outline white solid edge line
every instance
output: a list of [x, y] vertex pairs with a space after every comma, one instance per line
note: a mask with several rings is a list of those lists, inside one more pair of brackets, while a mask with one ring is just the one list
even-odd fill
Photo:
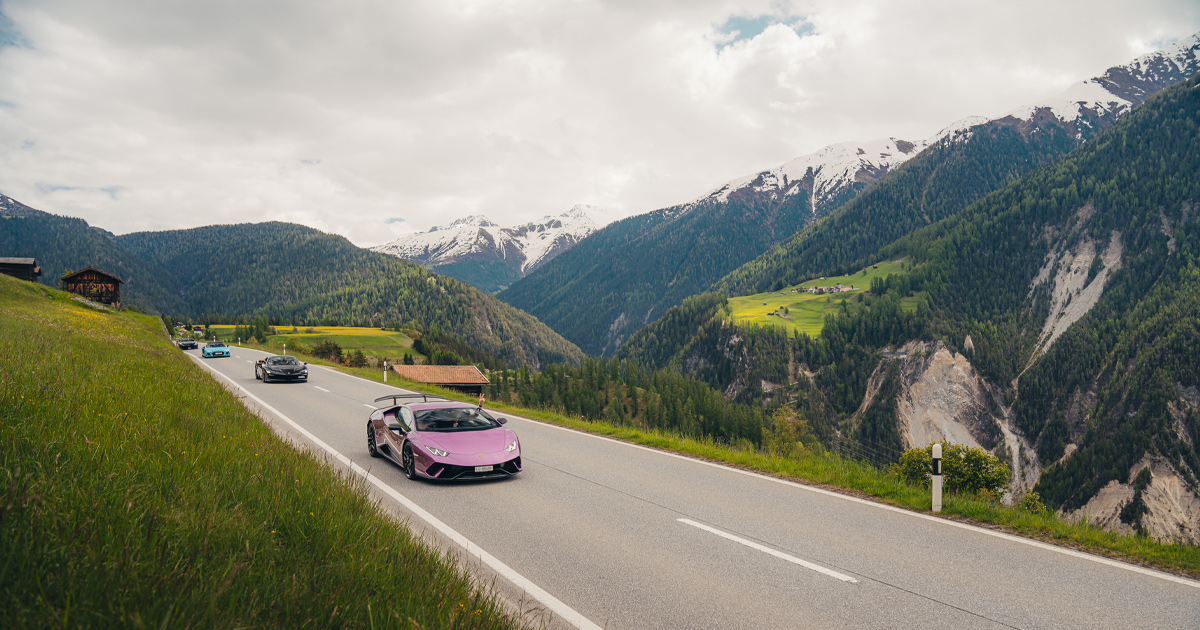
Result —
[[276, 415], [319, 447], [358, 474], [440, 532], [464, 548], [471, 555], [475, 557], [536, 599], [570, 624], [582, 630], [601, 630], [600, 627], [478, 546], [409, 499], [330, 446], [224, 374], [199, 363], [211, 372], [224, 378], [232, 385], [270, 412]]
[[790, 555], [760, 544], [685, 518], [679, 518], [677, 521], [700, 529], [767, 554], [804, 567], [845, 582], [858, 583], [857, 579]]
[[737, 468], [618, 440], [548, 423], [508, 414], [509, 417], [621, 445], [757, 478], [852, 502], [982, 534], [1085, 560], [1200, 589], [1200, 581], [1190, 579], [1084, 552], [1079, 551], [947, 519], [937, 517], [824, 489]]

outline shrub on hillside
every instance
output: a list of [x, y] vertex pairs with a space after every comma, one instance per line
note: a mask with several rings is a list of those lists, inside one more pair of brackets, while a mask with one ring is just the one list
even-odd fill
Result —
[[346, 366], [359, 368], [367, 366], [367, 359], [363, 352], [359, 349], [355, 349], [346, 356]]
[[343, 354], [342, 349], [339, 344], [331, 339], [325, 339], [315, 344], [312, 348], [312, 354], [317, 357], [339, 363], [343, 361]]
[[[945, 492], [949, 494], [960, 493], [973, 494], [984, 490], [997, 495], [1001, 494], [1007, 489], [1010, 473], [1006, 465], [997, 457], [981, 449], [963, 445], [943, 443], [942, 469]], [[903, 454], [898, 465], [898, 474], [909, 483], [928, 485], [932, 466], [932, 444], [922, 448], [910, 449]]]
[[1040, 496], [1037, 492], [1030, 491], [1022, 497], [1020, 504], [1021, 508], [1030, 512], [1038, 513], [1046, 511], [1046, 507]]
[[764, 428], [764, 449], [775, 454], [790, 458], [806, 455], [812, 448], [819, 448], [819, 443], [807, 421], [801, 418], [794, 409], [785, 406], [776, 411], [771, 417], [769, 423]]
[[910, 484], [928, 486], [930, 482], [931, 469], [932, 465], [931, 449], [913, 448], [905, 451], [901, 456], [898, 465], [898, 473], [901, 478]]

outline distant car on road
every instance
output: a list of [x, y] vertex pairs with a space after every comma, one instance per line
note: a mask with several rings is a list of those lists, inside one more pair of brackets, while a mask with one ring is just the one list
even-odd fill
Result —
[[294, 357], [286, 355], [276, 355], [257, 360], [255, 367], [255, 377], [265, 383], [274, 380], [306, 381], [308, 377], [307, 363], [301, 362]]
[[215, 357], [230, 357], [230, 349], [224, 342], [218, 341], [213, 341], [205, 344], [204, 348], [202, 350], [202, 354], [204, 358]]
[[[430, 401], [423, 395], [382, 397], [374, 402], [389, 400], [392, 404], [375, 410], [370, 414], [366, 428], [368, 453], [374, 457], [385, 457], [400, 465], [407, 478], [450, 479], [475, 479], [513, 476], [522, 470], [520, 443], [516, 434], [504, 426], [506, 419], [493, 417], [485, 410], [472, 404], [443, 400]], [[404, 398], [418, 399], [411, 402], [399, 403]]]
[[185, 350], [190, 349], [196, 349], [198, 346], [196, 341], [192, 338], [188, 337], [185, 337], [178, 340], [177, 343], [178, 347]]

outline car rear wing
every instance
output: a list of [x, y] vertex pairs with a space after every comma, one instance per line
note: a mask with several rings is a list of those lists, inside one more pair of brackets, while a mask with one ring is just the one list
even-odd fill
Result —
[[393, 404], [399, 404], [399, 399], [420, 399], [424, 402], [428, 402], [431, 398], [435, 400], [448, 400], [443, 397], [435, 395], [418, 393], [416, 394], [401, 394], [384, 396], [374, 400], [375, 404], [384, 401], [391, 400]]

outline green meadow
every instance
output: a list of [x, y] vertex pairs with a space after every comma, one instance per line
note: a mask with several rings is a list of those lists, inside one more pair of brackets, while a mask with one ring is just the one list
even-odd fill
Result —
[[159, 318], [86, 306], [62, 292], [0, 275], [0, 618], [5, 628], [125, 627], [130, 628], [517, 628], [495, 600], [480, 591], [449, 559], [417, 540], [405, 526], [382, 514], [359, 479], [337, 474], [321, 458], [300, 452], [281, 440], [233, 395], [168, 341]]
[[[413, 339], [405, 333], [366, 327], [340, 327], [336, 326], [294, 327], [281, 326], [275, 328], [279, 334], [267, 336], [266, 347], [282, 349], [284, 344], [309, 348], [325, 340], [333, 340], [345, 351], [361, 350], [365, 355], [379, 357], [398, 358], [407, 353], [416, 358], [424, 356], [412, 349]], [[228, 343], [237, 344], [237, 340], [233, 338], [235, 327], [231, 325], [212, 325], [209, 330]]]
[[[904, 270], [907, 261], [901, 260], [878, 263], [853, 274], [821, 278], [779, 290], [746, 296], [729, 298], [728, 302], [734, 322], [741, 324], [771, 325], [785, 328], [791, 337], [801, 332], [813, 338], [821, 333], [826, 315], [837, 314], [844, 306], [849, 309], [861, 307], [864, 293], [869, 290], [872, 279], [885, 277]], [[818, 287], [832, 287], [839, 285], [854, 288], [844, 292], [821, 294], [808, 293], [808, 289]], [[915, 311], [918, 296], [902, 299], [902, 308]]]

